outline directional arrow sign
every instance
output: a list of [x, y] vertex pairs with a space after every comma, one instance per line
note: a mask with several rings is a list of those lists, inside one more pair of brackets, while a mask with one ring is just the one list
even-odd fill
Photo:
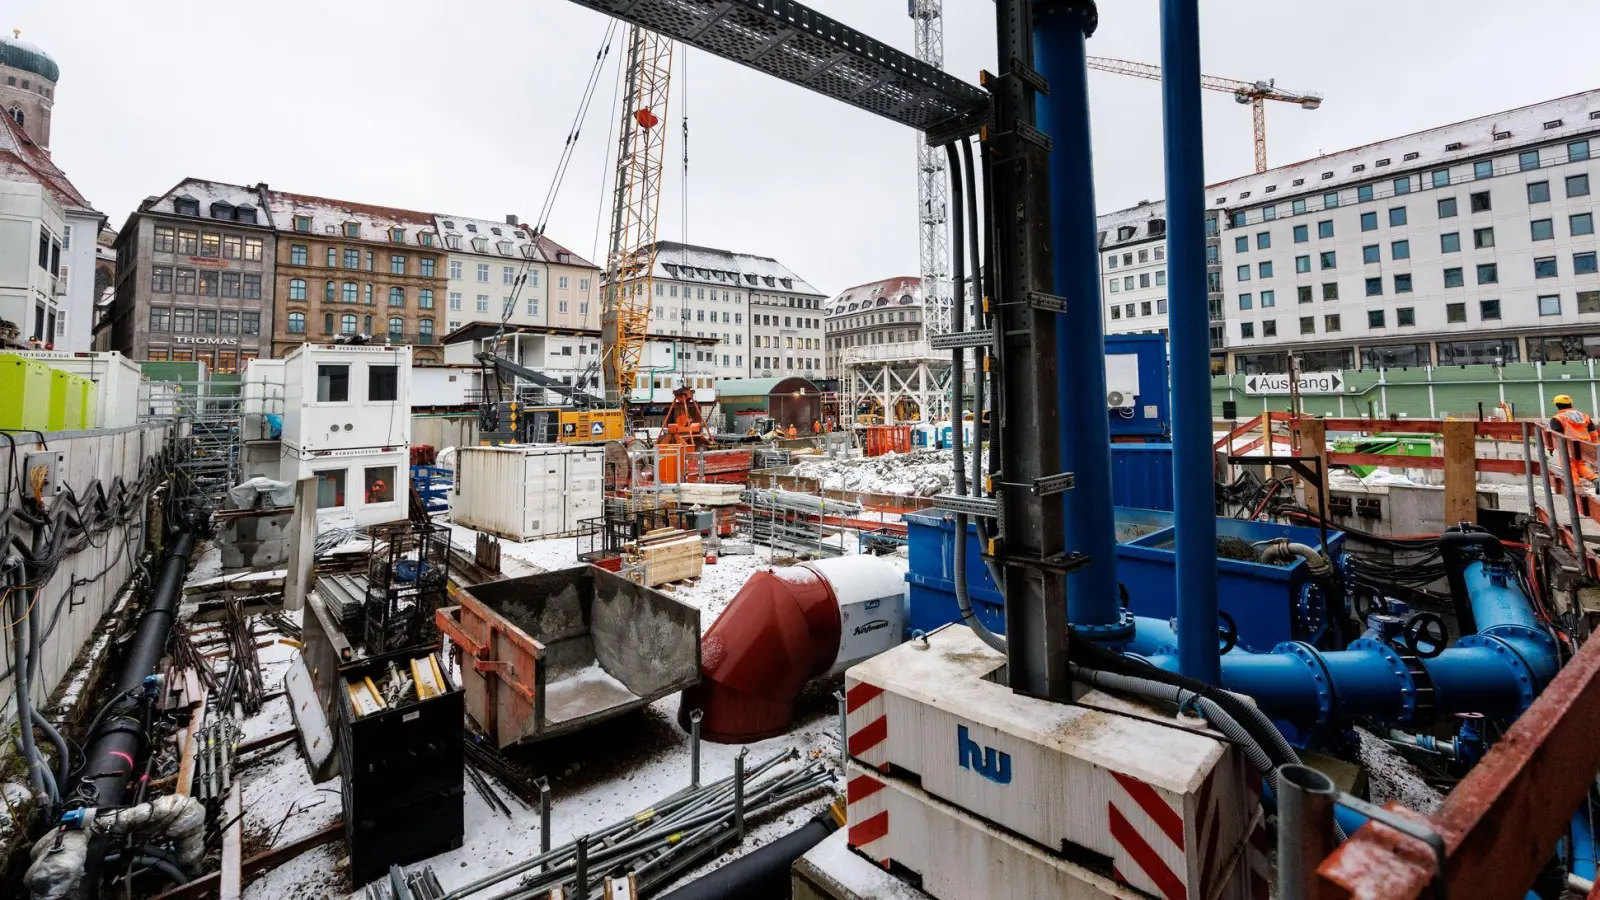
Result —
[[[1338, 371], [1306, 373], [1299, 374], [1298, 392], [1302, 394], [1337, 394], [1344, 391], [1346, 382], [1343, 372]], [[1253, 395], [1286, 395], [1291, 393], [1290, 378], [1287, 374], [1246, 375], [1244, 383], [1245, 394]]]

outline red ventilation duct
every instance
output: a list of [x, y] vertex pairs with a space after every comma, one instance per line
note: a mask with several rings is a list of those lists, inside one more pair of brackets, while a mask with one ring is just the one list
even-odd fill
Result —
[[687, 730], [690, 710], [702, 709], [701, 735], [718, 743], [747, 743], [773, 737], [787, 731], [796, 697], [811, 678], [842, 671], [844, 667], [900, 643], [904, 627], [904, 575], [891, 563], [865, 555], [828, 560], [792, 567], [760, 570], [753, 574], [702, 640], [701, 683], [684, 691], [679, 712], [679, 724]]

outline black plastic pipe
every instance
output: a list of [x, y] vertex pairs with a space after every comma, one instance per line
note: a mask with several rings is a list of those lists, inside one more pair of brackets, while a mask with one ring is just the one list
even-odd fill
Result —
[[1471, 598], [1465, 579], [1465, 568], [1475, 557], [1474, 551], [1480, 552], [1485, 560], [1498, 561], [1504, 556], [1504, 549], [1498, 538], [1489, 532], [1471, 524], [1463, 523], [1447, 528], [1438, 540], [1438, 547], [1446, 567], [1446, 576], [1458, 625], [1462, 634], [1476, 633], [1479, 629], [1472, 609]]
[[661, 900], [773, 900], [791, 897], [791, 867], [796, 860], [837, 830], [839, 826], [830, 812], [825, 811], [794, 831], [727, 864], [664, 896]]

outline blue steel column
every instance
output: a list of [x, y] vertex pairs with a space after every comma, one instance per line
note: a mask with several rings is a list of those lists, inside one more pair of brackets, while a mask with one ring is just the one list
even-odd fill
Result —
[[1161, 59], [1166, 181], [1168, 269], [1175, 509], [1177, 609], [1180, 672], [1216, 686], [1221, 680], [1218, 639], [1216, 542], [1210, 377], [1209, 319], [1205, 286], [1204, 181], [1198, 0], [1161, 0]]
[[1049, 163], [1054, 292], [1067, 300], [1067, 312], [1056, 319], [1062, 471], [1075, 473], [1075, 487], [1065, 494], [1065, 549], [1085, 554], [1090, 561], [1067, 576], [1068, 619], [1075, 630], [1092, 637], [1109, 638], [1130, 633], [1132, 619], [1122, 611], [1117, 586], [1113, 504], [1110, 481], [1109, 418], [1102, 398], [1106, 395], [1104, 348], [1087, 87], [1086, 40], [1097, 24], [1096, 6], [1087, 0], [1037, 0], [1034, 6], [1035, 64], [1049, 84], [1049, 95], [1036, 98], [1037, 125], [1052, 141]]

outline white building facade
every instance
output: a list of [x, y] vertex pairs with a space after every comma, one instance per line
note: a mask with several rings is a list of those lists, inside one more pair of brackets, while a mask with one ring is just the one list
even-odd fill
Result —
[[60, 276], [63, 232], [66, 224], [62, 207], [41, 183], [0, 180], [0, 321], [0, 327], [5, 329], [5, 339], [0, 345], [53, 347], [55, 332], [61, 319], [65, 290]]
[[549, 270], [529, 229], [519, 224], [516, 216], [508, 216], [505, 222], [444, 215], [434, 217], [447, 251], [446, 332], [452, 332], [469, 322], [504, 321], [511, 325], [545, 326], [547, 319]]
[[1142, 203], [1131, 208], [1099, 217], [1098, 226], [1102, 265], [1102, 290], [1107, 304], [1104, 314], [1105, 333], [1159, 333], [1165, 336], [1168, 330], [1165, 203]]

